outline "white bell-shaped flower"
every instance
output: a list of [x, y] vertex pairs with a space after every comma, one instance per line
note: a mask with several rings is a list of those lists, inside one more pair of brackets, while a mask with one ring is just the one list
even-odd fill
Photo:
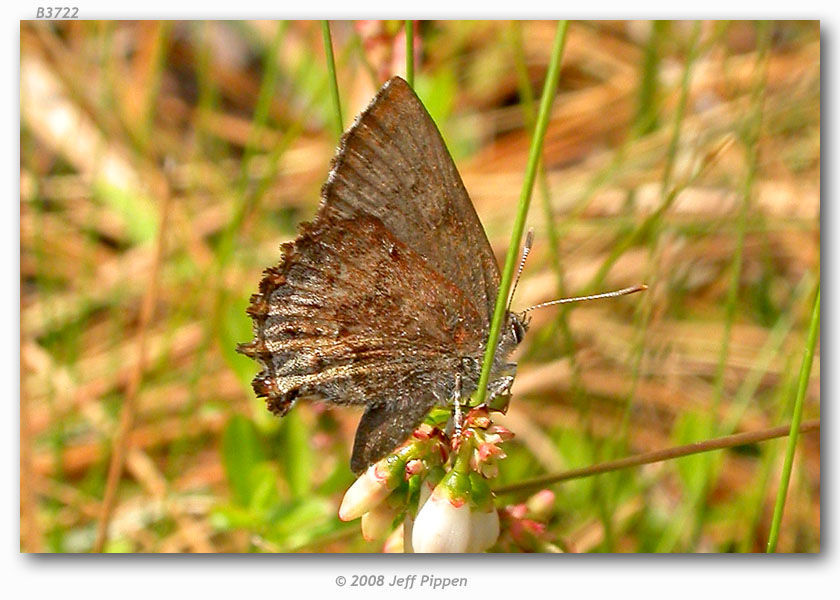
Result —
[[339, 511], [339, 518], [343, 521], [349, 521], [357, 518], [368, 512], [388, 496], [391, 490], [388, 484], [388, 471], [380, 468], [380, 463], [376, 463], [368, 468], [353, 484], [344, 495]]
[[463, 487], [464, 476], [453, 470], [440, 482], [419, 510], [412, 527], [412, 547], [415, 553], [461, 553], [466, 551], [469, 543], [472, 526], [471, 509], [464, 493], [458, 493]]

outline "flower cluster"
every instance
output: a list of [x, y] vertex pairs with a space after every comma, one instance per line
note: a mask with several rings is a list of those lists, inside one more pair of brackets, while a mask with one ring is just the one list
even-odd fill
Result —
[[384, 550], [389, 551], [422, 552], [483, 552], [495, 544], [500, 534], [500, 521], [488, 480], [498, 474], [497, 460], [506, 457], [499, 444], [512, 438], [513, 434], [505, 428], [492, 423], [487, 408], [472, 409], [466, 416], [461, 427], [449, 437], [439, 425], [424, 424], [414, 432], [412, 438], [393, 453], [370, 467], [347, 491], [339, 509], [339, 517], [345, 521], [361, 517], [362, 534], [368, 541], [383, 536], [397, 523], [396, 529], [386, 540]]

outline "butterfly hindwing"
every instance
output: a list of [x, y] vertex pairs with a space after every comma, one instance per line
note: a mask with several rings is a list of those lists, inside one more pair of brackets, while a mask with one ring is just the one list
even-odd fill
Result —
[[351, 470], [357, 474], [399, 446], [420, 424], [428, 412], [438, 401], [427, 390], [417, 389], [414, 395], [394, 398], [388, 402], [368, 406], [360, 421], [356, 432], [351, 461]]

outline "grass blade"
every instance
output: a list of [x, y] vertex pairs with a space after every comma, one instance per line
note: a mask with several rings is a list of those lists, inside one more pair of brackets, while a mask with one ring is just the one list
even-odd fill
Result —
[[524, 180], [512, 234], [503, 270], [484, 358], [475, 402], [480, 405], [486, 398], [486, 390], [506, 308], [507, 298], [512, 281], [536, 176], [549, 119], [550, 111], [558, 86], [561, 60], [565, 44], [568, 21], [559, 21], [545, 82], [535, 129], [531, 142]]
[[342, 136], [343, 130], [343, 121], [339, 93], [337, 81], [337, 77], [329, 24], [326, 19], [321, 22], [322, 28], [322, 32], [331, 92], [335, 114], [335, 130], [338, 137]]
[[413, 89], [414, 83], [414, 24], [413, 20], [406, 20], [405, 26], [406, 60], [406, 81]]
[[817, 338], [819, 334], [820, 312], [820, 291], [818, 287], [813, 307], [808, 337], [799, 376], [799, 380], [785, 458], [782, 474], [775, 505], [767, 547], [767, 552], [772, 553], [776, 551], [780, 525], [787, 493], [798, 436], [805, 396], [808, 386]]

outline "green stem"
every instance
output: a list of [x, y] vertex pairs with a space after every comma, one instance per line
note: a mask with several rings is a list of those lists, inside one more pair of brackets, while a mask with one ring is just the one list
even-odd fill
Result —
[[550, 111], [558, 86], [561, 60], [565, 44], [568, 21], [559, 21], [542, 95], [537, 121], [529, 152], [525, 175], [517, 212], [500, 283], [477, 391], [476, 404], [481, 404], [485, 401], [487, 389], [496, 348], [506, 310], [507, 300], [516, 264], [527, 215], [549, 119]]
[[772, 553], [776, 551], [780, 526], [789, 484], [802, 415], [804, 399], [808, 386], [820, 324], [820, 288], [818, 287], [813, 307], [807, 343], [800, 370], [798, 386], [783, 469], [775, 505], [767, 547], [767, 552]]
[[340, 137], [343, 131], [343, 121], [340, 101], [334, 57], [329, 23], [326, 19], [321, 22], [325, 52], [330, 83], [331, 94], [334, 107], [335, 117], [335, 126], [337, 135]]
[[457, 454], [454, 464], [453, 469], [460, 474], [467, 474], [470, 470], [470, 454], [471, 456], [470, 444], [464, 443]]
[[[560, 254], [560, 236], [557, 230], [555, 215], [551, 202], [551, 195], [544, 159], [538, 165], [538, 181], [546, 225], [546, 231], [552, 265], [557, 279], [557, 293], [559, 298], [566, 297], [565, 276]], [[517, 73], [518, 87], [526, 125], [531, 135], [533, 135], [536, 116], [534, 96], [527, 69], [521, 23], [513, 20], [510, 29], [510, 35], [515, 69]], [[572, 388], [575, 395], [579, 392], [579, 373], [573, 352], [574, 342], [567, 316], [569, 312], [564, 306], [557, 313], [556, 321], [559, 325], [565, 344], [564, 352], [568, 355], [572, 371]]]
[[413, 89], [414, 83], [414, 25], [413, 20], [406, 20], [405, 25], [406, 61], [406, 81]]

